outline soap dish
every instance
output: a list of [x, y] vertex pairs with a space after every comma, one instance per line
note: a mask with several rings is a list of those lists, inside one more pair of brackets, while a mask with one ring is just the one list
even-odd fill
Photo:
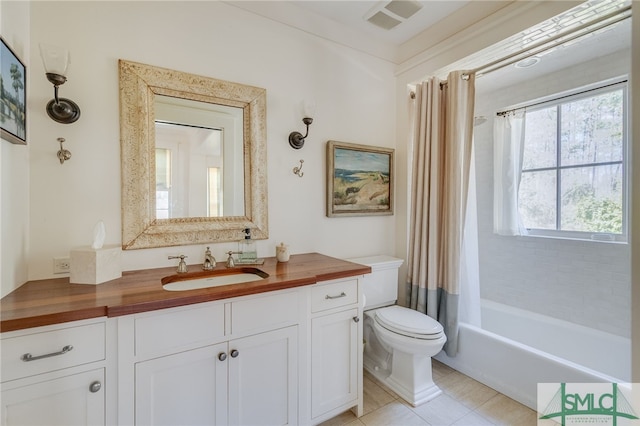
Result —
[[234, 261], [235, 265], [263, 265], [264, 263], [264, 259], [262, 258], [259, 258], [255, 259], [237, 259]]

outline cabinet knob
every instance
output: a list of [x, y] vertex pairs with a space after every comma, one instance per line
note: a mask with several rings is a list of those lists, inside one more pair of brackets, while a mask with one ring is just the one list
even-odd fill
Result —
[[95, 381], [90, 384], [89, 389], [91, 393], [95, 393], [99, 391], [101, 388], [101, 382], [99, 381]]
[[227, 354], [223, 352], [222, 352], [218, 354], [218, 359], [221, 361], [225, 361], [227, 357]]
[[239, 351], [235, 349], [231, 350], [230, 354], [232, 358], [236, 358], [239, 354]]
[[357, 323], [361, 320], [360, 319], [358, 316], [354, 316], [356, 317], [353, 317], [353, 321], [356, 323]]

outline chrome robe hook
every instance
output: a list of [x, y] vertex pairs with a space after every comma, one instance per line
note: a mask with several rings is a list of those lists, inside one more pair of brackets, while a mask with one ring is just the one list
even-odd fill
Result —
[[60, 149], [57, 153], [57, 156], [60, 162], [62, 165], [65, 161], [70, 159], [72, 155], [70, 151], [66, 149], [63, 148], [63, 142], [65, 142], [64, 138], [61, 137], [56, 139], [60, 142]]
[[299, 167], [297, 166], [293, 168], [293, 173], [295, 174], [299, 176], [297, 177], [303, 177], [304, 173], [302, 172], [302, 168], [304, 160], [301, 159], [300, 161], [300, 165]]

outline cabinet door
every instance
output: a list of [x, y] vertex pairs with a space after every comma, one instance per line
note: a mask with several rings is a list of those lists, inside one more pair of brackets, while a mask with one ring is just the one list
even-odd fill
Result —
[[357, 351], [358, 325], [355, 319], [359, 311], [355, 308], [333, 314], [314, 318], [311, 322], [311, 363], [312, 418], [315, 418], [331, 410], [351, 402], [357, 403], [358, 393], [357, 385], [358, 355]]
[[228, 342], [231, 358], [229, 364], [229, 423], [233, 425], [284, 425], [297, 424], [298, 380], [297, 345], [297, 325]]
[[225, 343], [197, 349], [138, 363], [135, 367], [135, 421], [137, 425], [218, 425], [227, 423], [227, 369], [228, 361]]
[[8, 390], [3, 390], [1, 394], [2, 406], [1, 425], [43, 425], [56, 426], [85, 425], [105, 425], [105, 409], [104, 368], [71, 375]]

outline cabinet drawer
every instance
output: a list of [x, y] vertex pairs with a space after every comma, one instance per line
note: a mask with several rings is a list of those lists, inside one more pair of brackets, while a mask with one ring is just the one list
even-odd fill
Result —
[[135, 318], [135, 354], [139, 357], [161, 353], [168, 350], [173, 351], [219, 341], [224, 337], [224, 304], [193, 305], [183, 308], [173, 309], [141, 315]]
[[311, 295], [312, 299], [311, 304], [312, 308], [312, 312], [317, 312], [339, 307], [353, 304], [358, 302], [358, 279], [350, 279], [341, 281], [324, 284], [318, 284], [312, 288]]
[[105, 322], [32, 333], [15, 337], [2, 339], [2, 357], [1, 370], [3, 382], [97, 361], [105, 360]]
[[247, 334], [251, 332], [257, 332], [297, 324], [299, 321], [299, 307], [298, 292], [294, 291], [266, 296], [251, 298], [246, 300], [234, 301], [231, 308], [231, 320], [232, 334]]

